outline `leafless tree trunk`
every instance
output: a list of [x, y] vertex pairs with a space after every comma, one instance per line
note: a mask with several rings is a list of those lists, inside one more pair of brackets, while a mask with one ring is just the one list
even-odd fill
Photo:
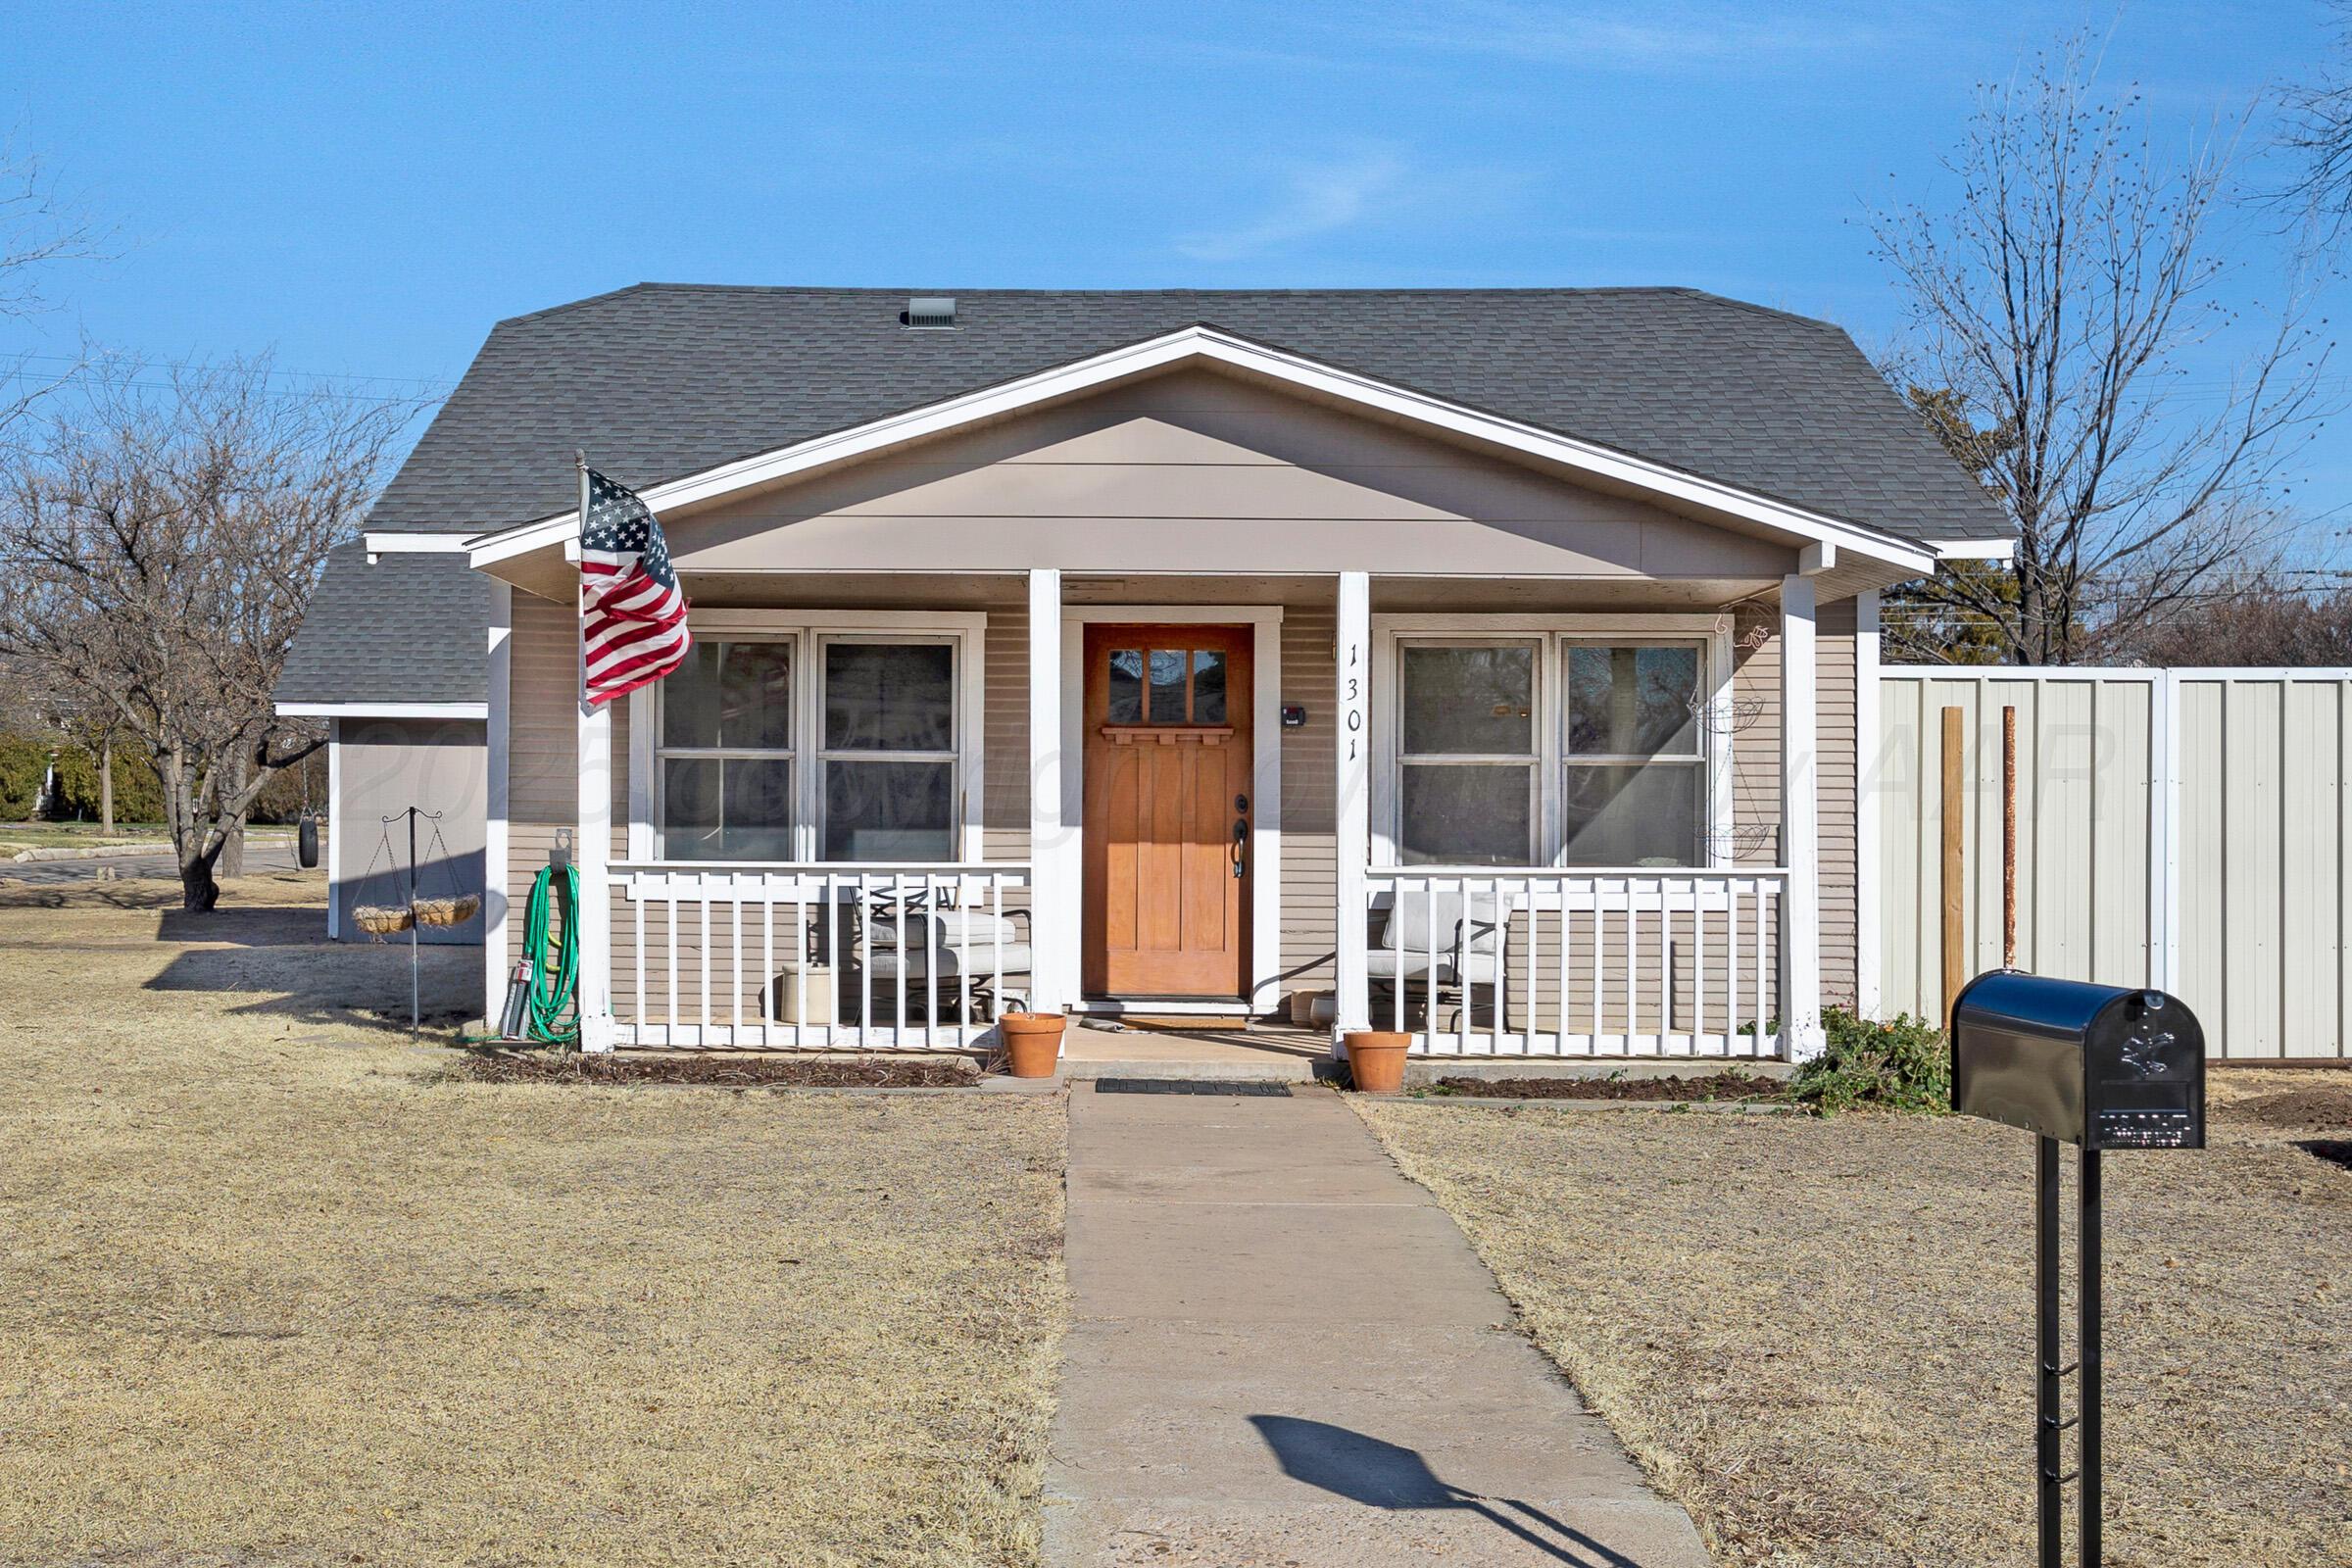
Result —
[[379, 483], [389, 443], [413, 410], [319, 389], [285, 394], [275, 388], [266, 361], [214, 369], [177, 368], [158, 393], [144, 366], [104, 366], [71, 396], [44, 407], [0, 486], [0, 551], [5, 551], [13, 591], [0, 599], [0, 658], [78, 711], [107, 714], [115, 733], [141, 743], [158, 770], [188, 909], [209, 910], [219, 899], [218, 877], [234, 868], [247, 816], [272, 772], [318, 749], [317, 729], [278, 719], [270, 694], [328, 548], [352, 531]]
[[2295, 287], [2215, 405], [2180, 397], [2187, 355], [2234, 319], [2215, 294], [2225, 269], [2210, 228], [2227, 192], [2226, 147], [2217, 135], [2176, 161], [2159, 157], [2132, 104], [2094, 97], [2083, 48], [2073, 43], [1983, 96], [1960, 151], [1946, 164], [1960, 190], [1945, 211], [1915, 204], [1873, 214], [1876, 247], [1904, 286], [1914, 344], [1903, 373], [1988, 440], [1982, 477], [2020, 530], [2013, 572], [1945, 572], [1915, 595], [1984, 628], [2007, 662], [2073, 663], [2171, 612], [2190, 590], [2276, 532], [2280, 482], [2292, 452], [2323, 414], [2321, 372], [2328, 347], [2306, 322]]

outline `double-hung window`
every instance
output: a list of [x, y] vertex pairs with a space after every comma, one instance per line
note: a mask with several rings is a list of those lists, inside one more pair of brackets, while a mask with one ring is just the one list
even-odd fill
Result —
[[686, 664], [658, 687], [652, 811], [660, 856], [670, 860], [953, 861], [960, 858], [967, 778], [966, 637], [958, 633], [808, 629], [701, 633]]
[[794, 827], [797, 773], [795, 673], [799, 663], [798, 639], [697, 641], [684, 664], [658, 686], [661, 725], [657, 760], [662, 854], [665, 859], [788, 860], [797, 858]]
[[1570, 630], [1515, 635], [1397, 634], [1394, 647], [1388, 834], [1396, 861], [1402, 864], [1657, 867], [1706, 865], [1711, 842], [1710, 647], [1703, 637], [1587, 636]]
[[1400, 648], [1400, 729], [1397, 842], [1403, 863], [1531, 864], [1538, 830], [1542, 755], [1538, 690], [1542, 641], [1410, 642]]
[[1564, 641], [1559, 654], [1564, 672], [1560, 863], [1569, 865], [1686, 866], [1705, 863], [1707, 769], [1703, 745], [1705, 698], [1702, 650], [1696, 643], [1598, 644]]

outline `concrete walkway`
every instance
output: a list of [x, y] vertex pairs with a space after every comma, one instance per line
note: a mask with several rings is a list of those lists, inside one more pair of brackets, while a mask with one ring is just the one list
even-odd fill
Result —
[[1614, 1440], [1510, 1323], [1510, 1309], [1448, 1217], [1398, 1172], [1351, 1112], [1329, 1091], [1307, 1085], [1289, 1098], [1102, 1093], [1079, 1082], [1071, 1100], [1067, 1255], [1075, 1301], [1047, 1483], [1046, 1558], [1053, 1568], [1128, 1564], [1379, 1568], [1391, 1564], [1572, 1564], [1587, 1568], [1703, 1568], [1710, 1560], [1683, 1510], [1652, 1493]]

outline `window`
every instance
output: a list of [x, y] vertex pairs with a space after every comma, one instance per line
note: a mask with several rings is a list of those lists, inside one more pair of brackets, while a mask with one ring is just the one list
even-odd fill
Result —
[[1227, 723], [1226, 653], [1216, 649], [1113, 649], [1107, 657], [1107, 722], [1123, 725], [1187, 725], [1219, 726]]
[[1700, 864], [1706, 762], [1699, 742], [1704, 690], [1700, 683], [1700, 650], [1694, 645], [1633, 646], [1570, 643], [1563, 649], [1566, 667], [1562, 796], [1562, 864], [1644, 866]]
[[965, 651], [959, 635], [808, 630], [700, 636], [687, 663], [659, 686], [652, 809], [659, 853], [663, 859], [885, 861], [954, 861], [961, 844], [964, 701], [960, 689]]
[[947, 644], [829, 641], [824, 648], [823, 858], [830, 860], [955, 859], [955, 650]]
[[1390, 823], [1396, 859], [1401, 864], [1670, 866], [1706, 864], [1710, 766], [1705, 740], [1708, 650], [1698, 639], [1600, 639], [1557, 632], [1504, 637], [1402, 636], [1396, 646]]
[[795, 756], [792, 745], [794, 642], [702, 642], [692, 648], [687, 662], [662, 684], [660, 755], [662, 858], [674, 859], [792, 859]]
[[1399, 854], [1404, 864], [1526, 864], [1534, 852], [1538, 777], [1537, 671], [1540, 642], [1476, 645], [1408, 644], [1401, 650], [1400, 718]]

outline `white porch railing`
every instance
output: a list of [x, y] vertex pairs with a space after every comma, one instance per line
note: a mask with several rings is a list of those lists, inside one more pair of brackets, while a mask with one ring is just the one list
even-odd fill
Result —
[[1779, 939], [1788, 873], [1778, 868], [1580, 868], [1368, 867], [1367, 1015], [1372, 1027], [1413, 1034], [1415, 1053], [1438, 1055], [1778, 1057]]
[[996, 1015], [1026, 1001], [1031, 956], [1027, 926], [1030, 869], [1025, 863], [987, 862], [924, 865], [858, 863], [613, 862], [609, 871], [619, 903], [612, 925], [612, 985], [616, 1043], [624, 1046], [832, 1050], [969, 1050], [994, 1045]]

